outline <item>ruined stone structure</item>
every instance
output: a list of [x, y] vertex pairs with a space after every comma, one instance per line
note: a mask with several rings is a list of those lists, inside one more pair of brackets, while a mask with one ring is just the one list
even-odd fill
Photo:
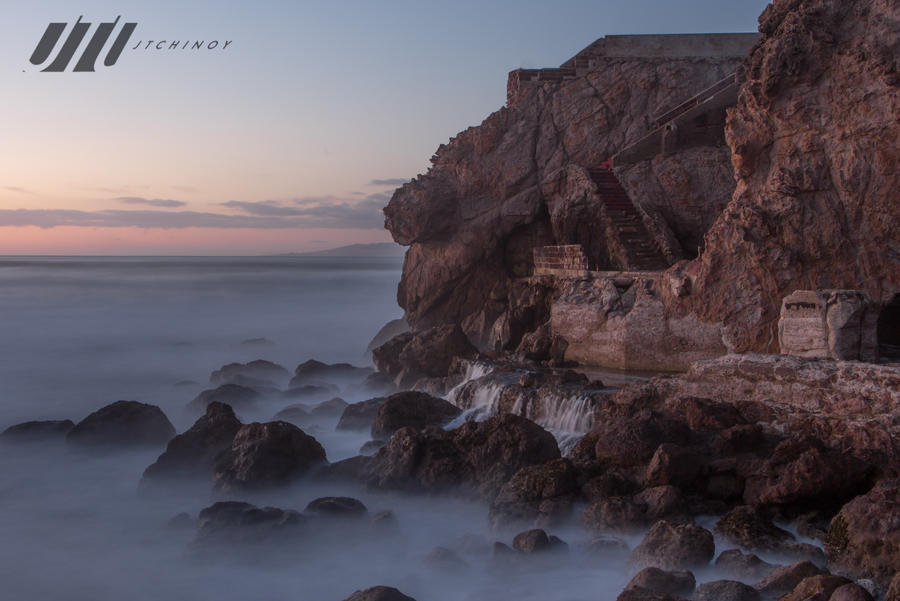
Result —
[[783, 299], [778, 329], [779, 343], [782, 353], [809, 358], [829, 358], [841, 360], [877, 361], [878, 357], [877, 325], [881, 307], [863, 292], [844, 290], [799, 290]]
[[534, 275], [541, 275], [567, 277], [580, 277], [588, 274], [588, 262], [582, 247], [578, 245], [569, 245], [567, 246], [552, 246], [536, 248], [533, 250], [534, 256]]

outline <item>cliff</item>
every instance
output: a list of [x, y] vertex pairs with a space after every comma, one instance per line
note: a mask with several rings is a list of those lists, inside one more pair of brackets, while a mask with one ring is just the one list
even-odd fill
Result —
[[[409, 246], [397, 298], [414, 330], [458, 322], [479, 348], [517, 349], [526, 335], [546, 324], [569, 343], [565, 358], [624, 367], [683, 369], [692, 361], [733, 351], [777, 351], [776, 327], [782, 298], [796, 289], [860, 288], [885, 304], [900, 290], [900, 250], [896, 189], [900, 189], [897, 50], [900, 37], [900, 5], [890, 0], [785, 0], [768, 7], [759, 20], [762, 38], [745, 57], [714, 52], [672, 51], [671, 39], [653, 40], [664, 50], [646, 52], [646, 39], [626, 53], [608, 49], [632, 42], [596, 43], [559, 69], [511, 73], [509, 105], [439, 148], [427, 173], [397, 190], [385, 211], [386, 225], [398, 243]], [[665, 260], [668, 271], [622, 279], [606, 273], [642, 269], [626, 248], [630, 235], [616, 219], [595, 169], [612, 157], [621, 195], [634, 205], [634, 225]], [[581, 245], [596, 276], [578, 279], [533, 277], [532, 249], [557, 245]], [[727, 97], [735, 70], [733, 108], [713, 107], [703, 94], [686, 119], [657, 118], [714, 84]]]

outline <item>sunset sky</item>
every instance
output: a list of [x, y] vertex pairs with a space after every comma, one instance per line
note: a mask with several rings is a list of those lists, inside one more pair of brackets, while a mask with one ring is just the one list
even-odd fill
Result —
[[[504, 105], [507, 71], [521, 67], [556, 66], [605, 34], [754, 31], [765, 0], [472, 1], [192, 1], [37, 0], [6, 5], [0, 28], [0, 136], [0, 254], [257, 254], [312, 250], [352, 243], [389, 241], [380, 211], [396, 186], [424, 171], [437, 145]], [[116, 65], [103, 67], [104, 49], [92, 73], [41, 73], [63, 41], [43, 66], [28, 61], [49, 22], [73, 23], [79, 18], [94, 24], [72, 62], [73, 66], [98, 24], [122, 16], [113, 39], [125, 21], [138, 24]], [[139, 41], [220, 41], [216, 50], [131, 50]]]

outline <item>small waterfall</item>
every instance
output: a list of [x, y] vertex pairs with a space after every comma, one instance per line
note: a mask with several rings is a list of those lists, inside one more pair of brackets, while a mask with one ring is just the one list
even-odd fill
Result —
[[512, 413], [531, 419], [549, 431], [556, 437], [564, 456], [593, 425], [593, 413], [596, 401], [592, 395], [581, 392], [574, 395], [568, 395], [562, 390], [551, 387], [533, 388], [522, 388], [518, 383], [521, 372], [494, 372], [489, 365], [474, 363], [468, 365], [464, 381], [446, 395], [447, 400], [465, 411], [445, 427], [451, 430], [470, 420], [480, 421], [502, 413]]

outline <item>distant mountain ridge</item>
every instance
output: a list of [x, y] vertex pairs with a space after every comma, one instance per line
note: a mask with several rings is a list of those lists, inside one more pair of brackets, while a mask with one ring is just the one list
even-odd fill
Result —
[[384, 243], [354, 244], [325, 250], [296, 253], [285, 253], [278, 256], [296, 256], [343, 257], [357, 257], [361, 256], [370, 257], [395, 257], [399, 258], [403, 256], [405, 252], [405, 248], [393, 242], [386, 242]]

